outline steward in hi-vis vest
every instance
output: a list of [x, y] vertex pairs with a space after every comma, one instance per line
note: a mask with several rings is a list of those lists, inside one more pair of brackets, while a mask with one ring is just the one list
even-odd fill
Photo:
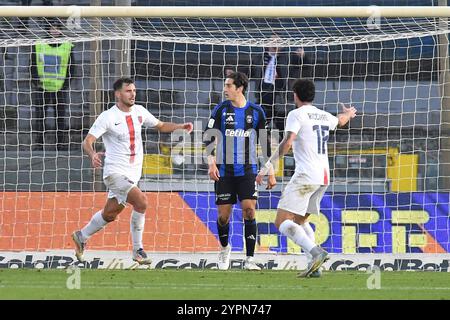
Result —
[[[54, 150], [55, 146], [58, 151], [68, 150], [67, 138], [68, 130], [66, 115], [70, 106], [68, 97], [70, 89], [70, 81], [74, 75], [75, 68], [73, 62], [73, 44], [67, 41], [62, 41], [58, 43], [37, 43], [32, 47], [31, 58], [31, 66], [32, 106], [35, 110], [33, 118], [33, 150]], [[59, 38], [62, 34], [60, 29], [61, 25], [55, 22], [48, 27], [50, 39]], [[54, 109], [54, 114], [56, 115], [56, 121], [53, 120], [55, 117], [51, 117], [53, 124], [46, 126], [49, 108]]]
[[35, 48], [36, 58], [36, 64], [38, 77], [44, 91], [56, 92], [63, 88], [68, 72], [70, 57], [73, 45], [69, 42], [65, 42], [57, 46], [53, 46], [48, 44], [36, 44]]

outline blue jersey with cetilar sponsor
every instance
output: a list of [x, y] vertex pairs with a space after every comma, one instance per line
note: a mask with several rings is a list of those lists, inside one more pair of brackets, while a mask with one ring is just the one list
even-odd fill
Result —
[[[237, 107], [232, 105], [231, 101], [225, 100], [217, 105], [212, 112], [206, 129], [215, 129], [220, 132], [220, 136], [217, 140], [216, 155], [216, 162], [221, 177], [252, 175], [256, 175], [258, 170], [257, 149], [257, 144], [260, 139], [261, 130], [266, 129], [266, 117], [264, 111], [261, 106], [248, 101], [244, 107]], [[265, 142], [268, 147], [266, 151], [270, 157], [270, 144], [267, 133]]]

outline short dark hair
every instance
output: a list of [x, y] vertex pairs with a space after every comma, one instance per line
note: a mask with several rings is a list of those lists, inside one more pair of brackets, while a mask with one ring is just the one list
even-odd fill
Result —
[[132, 84], [135, 82], [130, 78], [126, 77], [122, 77], [120, 78], [114, 82], [113, 86], [114, 92], [122, 89], [124, 83], [130, 85], [128, 84]]
[[296, 94], [300, 101], [307, 102], [311, 102], [314, 100], [315, 96], [315, 86], [313, 81], [308, 79], [299, 79], [294, 82], [294, 83], [292, 87], [293, 92], [296, 93]]
[[249, 81], [247, 76], [244, 73], [240, 72], [234, 72], [229, 75], [225, 78], [233, 79], [233, 83], [235, 84], [236, 88], [243, 87], [243, 94], [245, 94], [246, 90], [247, 90]]

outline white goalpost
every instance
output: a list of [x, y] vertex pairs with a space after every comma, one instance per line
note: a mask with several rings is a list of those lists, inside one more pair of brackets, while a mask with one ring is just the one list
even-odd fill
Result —
[[[111, 85], [118, 77], [129, 76], [136, 82], [137, 101], [162, 121], [194, 122], [194, 132], [188, 136], [164, 135], [148, 129], [143, 132], [144, 165], [140, 188], [146, 192], [148, 203], [144, 236], [144, 248], [153, 258], [152, 268], [215, 268], [219, 244], [216, 225], [217, 214], [213, 183], [209, 180], [202, 136], [211, 111], [223, 98], [222, 87], [227, 70], [241, 71], [248, 75], [250, 82], [247, 99], [262, 104], [264, 53], [270, 48], [278, 48], [276, 82], [272, 90], [273, 104], [263, 106], [272, 110], [272, 147], [276, 148], [278, 132], [288, 112], [294, 108], [291, 83], [301, 77], [314, 80], [316, 87], [315, 105], [333, 114], [339, 112], [341, 103], [355, 105], [359, 115], [347, 126], [330, 135], [328, 143], [331, 183], [321, 205], [321, 215], [309, 217], [316, 234], [316, 242], [332, 254], [325, 266], [328, 270], [362, 269], [377, 266], [385, 270], [425, 270], [448, 271], [450, 258], [450, 86], [448, 42], [450, 7], [96, 7], [69, 6], [39, 7], [2, 6], [0, 12], [0, 237], [0, 267], [63, 268], [72, 265], [89, 268], [133, 268], [129, 227], [130, 209], [126, 209], [119, 218], [89, 240], [85, 263], [75, 262], [70, 234], [84, 225], [104, 204], [106, 194], [101, 171], [92, 169], [88, 157], [83, 154], [81, 143], [96, 117], [115, 103]], [[294, 161], [291, 153], [285, 157], [277, 171], [278, 186], [271, 192], [260, 189], [256, 218], [258, 234], [255, 259], [266, 269], [304, 269], [306, 260], [298, 247], [280, 234], [273, 223], [281, 191], [294, 172]], [[39, 45], [71, 43], [70, 74], [52, 104], [40, 84], [36, 73]], [[230, 224], [231, 268], [242, 268], [245, 248], [241, 207], [235, 205]], [[47, 60], [42, 68], [57, 68], [57, 60]], [[49, 31], [55, 23], [62, 31], [57, 36]], [[97, 150], [104, 148], [100, 140], [96, 145]]]

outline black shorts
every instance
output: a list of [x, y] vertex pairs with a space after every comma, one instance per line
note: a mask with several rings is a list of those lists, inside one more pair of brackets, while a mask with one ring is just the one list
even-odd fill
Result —
[[218, 181], [215, 182], [216, 205], [229, 204], [236, 204], [238, 196], [240, 202], [241, 201], [247, 199], [251, 199], [256, 200], [258, 194], [256, 182], [256, 175], [244, 175], [246, 176], [228, 177], [220, 177]]

